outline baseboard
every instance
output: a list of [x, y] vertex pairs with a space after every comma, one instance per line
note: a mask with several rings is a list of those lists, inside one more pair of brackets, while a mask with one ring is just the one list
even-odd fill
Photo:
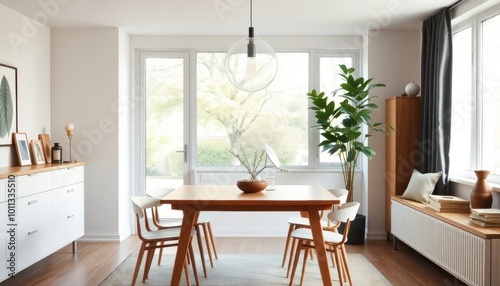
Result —
[[366, 239], [369, 240], [387, 240], [387, 231], [383, 230], [379, 230], [375, 231], [367, 231], [366, 235]]
[[78, 241], [85, 242], [120, 242], [124, 240], [125, 238], [121, 236], [119, 235], [121, 234], [100, 233], [92, 233], [86, 232], [84, 236], [79, 239], [78, 240]]

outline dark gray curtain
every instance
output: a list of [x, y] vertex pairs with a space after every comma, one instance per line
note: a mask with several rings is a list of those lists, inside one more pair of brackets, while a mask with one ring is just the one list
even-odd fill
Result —
[[450, 14], [447, 7], [423, 22], [422, 37], [421, 90], [421, 124], [420, 137], [422, 145], [421, 162], [420, 171], [423, 173], [442, 171], [443, 175], [436, 186], [435, 194], [448, 194], [449, 157], [451, 124], [452, 82], [452, 35]]

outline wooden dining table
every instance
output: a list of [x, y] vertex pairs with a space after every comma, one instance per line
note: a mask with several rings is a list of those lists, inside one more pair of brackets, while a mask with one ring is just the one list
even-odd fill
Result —
[[170, 286], [179, 285], [188, 248], [191, 231], [198, 219], [200, 211], [288, 211], [298, 211], [309, 217], [310, 225], [314, 240], [319, 268], [324, 285], [332, 285], [320, 219], [319, 211], [332, 209], [332, 205], [340, 203], [339, 199], [332, 194], [325, 188], [319, 185], [277, 185], [274, 191], [263, 191], [255, 193], [243, 193], [234, 185], [183, 185], [160, 199], [163, 204], [170, 204], [172, 209], [183, 210], [183, 218], [179, 241]]

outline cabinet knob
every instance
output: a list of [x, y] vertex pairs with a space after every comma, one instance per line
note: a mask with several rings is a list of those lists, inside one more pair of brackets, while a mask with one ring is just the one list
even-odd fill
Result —
[[28, 235], [32, 235], [36, 233], [37, 233], [38, 230], [36, 229], [31, 231], [30, 232], [29, 230]]
[[68, 219], [72, 218], [76, 215], [72, 214], [70, 215], [68, 215], [67, 218]]
[[38, 202], [36, 201], [38, 200], [31, 200], [33, 201], [29, 201], [28, 204], [28, 205], [32, 205]]

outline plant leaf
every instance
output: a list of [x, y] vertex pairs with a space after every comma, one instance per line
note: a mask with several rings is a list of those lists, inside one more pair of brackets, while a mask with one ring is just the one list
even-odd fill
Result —
[[9, 134], [11, 127], [13, 119], [14, 112], [13, 111], [13, 106], [10, 88], [9, 84], [5, 76], [3, 76], [0, 85], [0, 138], [4, 138], [5, 136]]

